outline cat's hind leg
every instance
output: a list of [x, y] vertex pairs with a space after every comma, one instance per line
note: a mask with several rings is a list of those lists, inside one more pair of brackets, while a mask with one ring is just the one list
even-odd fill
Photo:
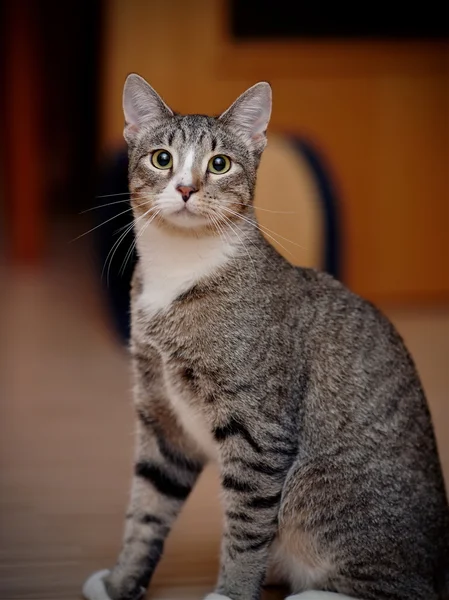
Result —
[[264, 587], [288, 587], [289, 582], [289, 578], [282, 560], [282, 552], [280, 548], [278, 539], [276, 538], [273, 542], [270, 551], [270, 556], [267, 567], [267, 570], [264, 582]]

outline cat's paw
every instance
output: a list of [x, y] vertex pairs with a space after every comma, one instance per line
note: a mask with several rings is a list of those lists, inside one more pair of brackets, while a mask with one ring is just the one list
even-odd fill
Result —
[[222, 595], [220, 594], [213, 593], [208, 595], [207, 595], [205, 599], [203, 600], [230, 600], [230, 598]]
[[105, 578], [110, 574], [110, 570], [103, 570], [95, 573], [90, 576], [86, 581], [83, 587], [83, 595], [86, 600], [112, 600], [107, 593], [104, 581]]

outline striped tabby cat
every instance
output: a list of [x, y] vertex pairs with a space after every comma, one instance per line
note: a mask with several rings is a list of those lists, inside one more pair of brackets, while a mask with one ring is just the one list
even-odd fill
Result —
[[259, 600], [265, 579], [274, 573], [291, 587], [292, 599], [437, 600], [448, 599], [448, 509], [430, 416], [414, 365], [394, 327], [373, 307], [326, 274], [291, 266], [268, 244], [255, 225], [253, 203], [257, 169], [264, 146], [271, 109], [271, 89], [266, 82], [251, 87], [220, 117], [175, 114], [142, 78], [130, 74], [124, 90], [125, 136], [129, 146], [129, 177], [139, 260], [132, 285], [132, 362], [134, 371], [137, 442], [135, 470], [122, 550], [115, 568], [92, 575], [83, 591], [89, 600], [137, 600], [143, 596], [163, 551], [164, 540], [207, 461], [216, 460], [221, 474], [225, 519], [220, 572], [216, 589], [206, 600]]

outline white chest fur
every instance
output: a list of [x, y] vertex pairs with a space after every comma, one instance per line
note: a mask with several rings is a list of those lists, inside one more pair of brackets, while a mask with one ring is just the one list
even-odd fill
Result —
[[143, 290], [139, 300], [140, 307], [149, 315], [169, 307], [172, 302], [181, 294], [193, 286], [204, 277], [211, 275], [228, 261], [236, 251], [237, 245], [231, 234], [226, 241], [220, 236], [176, 236], [153, 225], [149, 225], [142, 234], [137, 230], [139, 258], [142, 270]]
[[216, 445], [211, 432], [211, 428], [207, 422], [205, 416], [199, 407], [197, 408], [191, 400], [183, 397], [182, 393], [171, 381], [168, 373], [164, 369], [164, 376], [166, 388], [173, 412], [186, 433], [197, 445], [209, 459], [214, 460], [216, 457]]
[[[155, 226], [149, 225], [141, 235], [137, 230], [139, 255], [141, 268], [143, 289], [138, 301], [140, 308], [150, 317], [157, 312], [167, 309], [178, 296], [189, 289], [202, 279], [212, 274], [229, 260], [237, 250], [236, 240], [229, 235], [226, 240], [218, 236], [200, 237], [175, 236], [162, 230]], [[215, 457], [215, 444], [205, 417], [189, 398], [184, 398], [181, 389], [172, 378], [166, 367], [164, 367], [164, 378], [166, 390], [174, 413], [179, 422], [186, 432], [211, 459]], [[161, 355], [164, 364], [164, 353], [156, 346]]]

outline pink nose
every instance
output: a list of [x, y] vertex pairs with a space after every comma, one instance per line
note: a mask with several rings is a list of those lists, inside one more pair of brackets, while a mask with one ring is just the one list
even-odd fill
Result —
[[195, 187], [191, 186], [179, 186], [175, 189], [181, 194], [182, 198], [185, 202], [187, 202], [192, 194], [198, 191]]

